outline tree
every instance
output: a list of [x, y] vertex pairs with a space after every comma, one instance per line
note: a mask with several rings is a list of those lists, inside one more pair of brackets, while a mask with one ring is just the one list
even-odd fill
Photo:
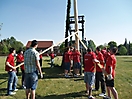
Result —
[[8, 49], [12, 47], [16, 49], [17, 52], [19, 49], [23, 49], [24, 47], [23, 43], [21, 43], [21, 42], [16, 40], [14, 37], [12, 37], [5, 39], [1, 40], [1, 44], [0, 45], [1, 52], [2, 54], [6, 54], [8, 51]]
[[130, 53], [128, 54], [132, 55], [132, 43], [130, 43], [129, 46], [130, 48], [129, 49]]
[[130, 55], [130, 42], [129, 40], [128, 49], [128, 55]]
[[[129, 46], [127, 42], [127, 39], [125, 38], [124, 46], [125, 46], [128, 51], [129, 49], [128, 48]], [[126, 53], [129, 54], [129, 52]]]
[[127, 50], [125, 46], [121, 45], [120, 46], [118, 50], [119, 55], [126, 55], [127, 54]]
[[65, 47], [65, 43], [63, 42], [60, 46], [59, 48], [60, 52], [60, 53], [64, 53]]
[[113, 47], [117, 47], [117, 43], [113, 41], [111, 41], [108, 43], [108, 46], [111, 50]]
[[97, 46], [102, 49], [105, 47], [102, 45]]
[[6, 45], [4, 43], [2, 49], [2, 54], [7, 54], [8, 53], [8, 49]]
[[94, 51], [96, 50], [96, 46], [92, 40], [89, 40], [88, 43], [88, 47], [92, 48], [93, 52]]

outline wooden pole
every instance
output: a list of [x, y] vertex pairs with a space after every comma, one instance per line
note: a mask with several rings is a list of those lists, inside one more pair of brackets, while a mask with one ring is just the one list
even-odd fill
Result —
[[75, 35], [79, 40], [85, 49], [87, 50], [87, 47], [82, 41], [76, 33]]
[[[78, 15], [77, 4], [77, 0], [74, 0], [74, 13], [75, 25], [75, 32], [79, 31], [78, 30]], [[80, 50], [79, 49], [79, 41], [77, 36], [75, 34], [75, 45], [76, 49]], [[78, 33], [77, 34], [78, 36]]]

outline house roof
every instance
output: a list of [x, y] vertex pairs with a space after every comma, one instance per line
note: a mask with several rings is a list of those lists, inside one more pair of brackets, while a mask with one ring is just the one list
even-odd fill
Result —
[[[52, 46], [53, 45], [53, 41], [37, 41], [38, 43], [38, 48], [47, 48]], [[28, 41], [26, 45], [26, 48], [29, 48], [31, 44], [32, 41]]]

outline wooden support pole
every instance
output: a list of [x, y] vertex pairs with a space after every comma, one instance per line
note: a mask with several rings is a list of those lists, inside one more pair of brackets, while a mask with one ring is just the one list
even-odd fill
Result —
[[76, 36], [79, 40], [86, 50], [87, 50], [87, 47], [82, 41], [77, 34], [75, 34]]
[[[78, 30], [78, 13], [77, 4], [77, 0], [74, 0], [74, 13], [75, 25], [75, 32], [79, 31]], [[76, 35], [75, 37], [75, 45], [76, 49], [80, 50], [79, 47], [79, 41]], [[78, 36], [78, 33], [77, 34]]]

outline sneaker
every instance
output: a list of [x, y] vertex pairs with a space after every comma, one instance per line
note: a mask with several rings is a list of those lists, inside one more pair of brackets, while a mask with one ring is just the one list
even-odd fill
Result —
[[18, 91], [18, 89], [13, 90], [16, 91]]
[[104, 96], [104, 99], [112, 99], [112, 98], [108, 96]]
[[98, 91], [98, 90], [94, 88], [94, 89], [91, 90], [93, 91]]
[[78, 75], [74, 74], [74, 77], [77, 77], [75, 78], [80, 77]]
[[71, 77], [70, 76], [66, 74], [65, 77], [67, 78]]
[[102, 97], [106, 96], [106, 94], [105, 93], [101, 93], [101, 94], [98, 95]]
[[15, 95], [17, 93], [15, 92], [12, 92], [9, 94], [6, 95]]
[[24, 85], [21, 87], [24, 89], [26, 89], [26, 86]]
[[96, 98], [92, 96], [88, 96], [88, 99], [94, 99]]

